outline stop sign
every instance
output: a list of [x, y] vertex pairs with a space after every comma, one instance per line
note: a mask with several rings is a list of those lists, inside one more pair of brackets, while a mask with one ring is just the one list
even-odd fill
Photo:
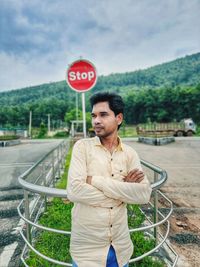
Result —
[[67, 70], [66, 80], [69, 86], [74, 90], [79, 92], [83, 92], [87, 91], [91, 89], [95, 86], [97, 79], [97, 74], [95, 66], [90, 62], [87, 60], [80, 59], [80, 60], [75, 61], [71, 64]]

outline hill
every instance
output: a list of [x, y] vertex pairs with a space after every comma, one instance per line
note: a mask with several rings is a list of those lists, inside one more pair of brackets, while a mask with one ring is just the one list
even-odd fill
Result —
[[[3, 126], [7, 124], [16, 125], [27, 125], [28, 122], [29, 110], [33, 110], [33, 123], [38, 126], [42, 120], [45, 121], [49, 113], [53, 115], [53, 119], [57, 123], [64, 120], [65, 112], [73, 109], [75, 105], [75, 93], [67, 86], [65, 81], [51, 83], [0, 93], [0, 126]], [[129, 72], [117, 74], [113, 74], [106, 76], [100, 76], [94, 89], [86, 93], [86, 100], [93, 92], [107, 90], [117, 92], [125, 97], [134, 92], [143, 92], [143, 90], [147, 90], [173, 88], [182, 87], [180, 88], [194, 87], [200, 84], [200, 53], [192, 55], [166, 63], [161, 64], [144, 70], [138, 70], [133, 72]]]

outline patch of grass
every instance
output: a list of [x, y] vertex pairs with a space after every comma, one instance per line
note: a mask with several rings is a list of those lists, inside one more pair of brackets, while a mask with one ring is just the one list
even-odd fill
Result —
[[69, 135], [70, 134], [65, 131], [60, 131], [56, 133], [53, 137], [56, 138], [65, 138], [69, 136]]
[[[39, 233], [34, 246], [39, 251], [43, 254], [54, 259], [61, 261], [67, 262], [71, 262], [71, 258], [69, 250], [70, 240], [70, 236], [61, 234], [54, 233], [46, 231], [43, 231]], [[63, 200], [58, 198], [54, 198], [52, 202], [49, 205], [47, 211], [42, 216], [39, 221], [39, 223], [45, 226], [52, 228], [63, 230], [70, 231], [71, 227], [71, 210], [74, 204], [70, 203], [66, 204]], [[54, 264], [47, 261], [38, 256], [33, 252], [31, 250], [27, 264], [31, 267], [60, 267], [60, 265]]]
[[[43, 254], [54, 259], [61, 261], [68, 262], [72, 262], [69, 250], [70, 236], [61, 234], [58, 234], [46, 231], [41, 231], [38, 235], [35, 242], [34, 247]], [[47, 211], [43, 214], [39, 220], [39, 224], [43, 225], [47, 227], [58, 229], [60, 230], [71, 231], [71, 210], [74, 204], [70, 203], [67, 203], [63, 200], [59, 198], [55, 198], [50, 202], [48, 202]], [[31, 267], [60, 267], [60, 265], [54, 264], [47, 261], [38, 256], [33, 252], [31, 250], [27, 263]], [[61, 189], [65, 189], [67, 185], [67, 179], [68, 171], [70, 163], [72, 148], [70, 147], [67, 155], [65, 163], [64, 172], [60, 180], [57, 184], [56, 187]]]
[[196, 132], [195, 136], [200, 136], [200, 124], [197, 124]]
[[67, 181], [68, 171], [70, 164], [71, 157], [72, 151], [72, 147], [70, 147], [67, 155], [66, 158], [64, 170], [64, 172], [61, 177], [61, 178], [58, 182], [56, 186], [57, 188], [61, 189], [65, 189], [67, 186]]
[[[139, 231], [141, 232], [137, 232], [131, 233], [131, 239], [134, 245], [134, 251], [132, 257], [136, 258], [136, 257], [140, 256], [149, 251], [155, 247], [155, 240], [149, 237], [145, 236], [144, 232]], [[140, 211], [139, 205], [128, 205], [128, 213], [129, 211], [128, 221], [129, 229], [133, 228], [137, 228], [140, 227], [143, 222], [144, 222], [145, 218], [144, 214]], [[166, 266], [164, 262], [156, 258], [152, 258], [151, 256], [148, 256], [143, 259], [137, 262], [129, 264], [129, 267], [162, 267]]]

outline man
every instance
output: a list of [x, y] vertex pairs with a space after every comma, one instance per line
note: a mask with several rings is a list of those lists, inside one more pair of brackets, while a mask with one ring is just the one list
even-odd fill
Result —
[[151, 194], [151, 187], [147, 179], [142, 170], [139, 158], [136, 152], [130, 147], [122, 143], [118, 135], [118, 130], [123, 120], [124, 103], [121, 97], [115, 94], [106, 92], [93, 95], [90, 99], [92, 110], [92, 124], [96, 133], [96, 137], [80, 140], [74, 145], [69, 172], [67, 193], [68, 192], [68, 199], [74, 203], [72, 214], [72, 229], [70, 249], [73, 260], [73, 266], [84, 267], [117, 267], [128, 266], [128, 262], [133, 252], [133, 246], [130, 237], [127, 220], [127, 212], [126, 203], [142, 204], [148, 202]]

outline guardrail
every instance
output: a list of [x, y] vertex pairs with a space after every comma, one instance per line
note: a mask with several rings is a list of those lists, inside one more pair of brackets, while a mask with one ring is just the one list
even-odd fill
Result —
[[[33, 238], [38, 228], [47, 231], [67, 235], [71, 235], [70, 231], [59, 230], [47, 227], [38, 223], [39, 218], [46, 208], [47, 201], [47, 197], [54, 197], [67, 198], [66, 190], [63, 190], [54, 188], [57, 179], [60, 175], [69, 146], [69, 142], [64, 141], [40, 160], [22, 175], [19, 178], [19, 182], [24, 190], [24, 198], [18, 206], [18, 213], [25, 223], [25, 230], [21, 228], [20, 233], [25, 243], [25, 246], [21, 255], [21, 259], [25, 266], [27, 267], [26, 258], [29, 250], [34, 251], [37, 255], [50, 262], [62, 266], [72, 266], [72, 264], [56, 260], [43, 254], [34, 248]], [[145, 224], [139, 228], [129, 229], [130, 233], [140, 231], [144, 231], [146, 235], [155, 238], [155, 247], [151, 250], [140, 256], [132, 259], [128, 262], [131, 263], [136, 262], [149, 255], [157, 255], [161, 246], [168, 251], [168, 266], [175, 266], [178, 260], [178, 256], [167, 240], [170, 227], [169, 218], [173, 210], [172, 202], [161, 192], [159, 190], [167, 180], [167, 172], [148, 162], [141, 160], [143, 166], [149, 177], [153, 178], [152, 185], [153, 192], [152, 200], [154, 200], [147, 205], [143, 205], [141, 209], [145, 216]], [[168, 208], [164, 207], [165, 212], [167, 210], [167, 215], [162, 213], [161, 210], [159, 199], [166, 203], [167, 202], [169, 206]], [[24, 213], [21, 211], [24, 203]], [[130, 211], [128, 216], [132, 216]], [[162, 229], [158, 228], [162, 225]]]

